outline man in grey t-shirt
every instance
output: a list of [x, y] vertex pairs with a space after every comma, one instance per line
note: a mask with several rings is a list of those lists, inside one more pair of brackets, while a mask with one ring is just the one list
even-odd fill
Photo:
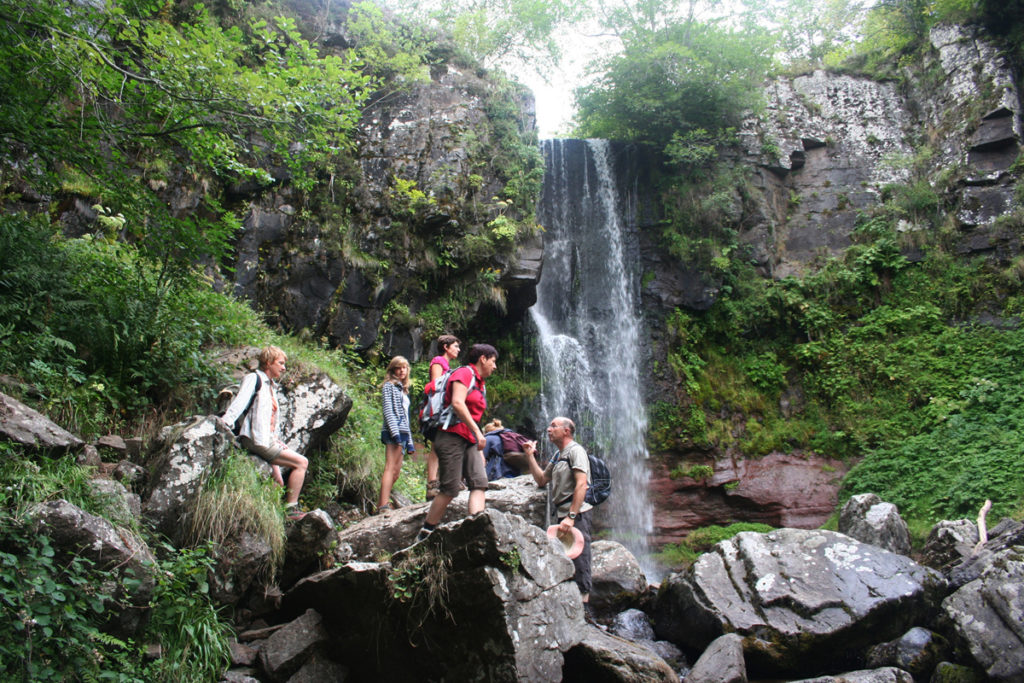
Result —
[[559, 455], [541, 471], [535, 457], [536, 443], [532, 442], [524, 445], [524, 453], [532, 475], [539, 486], [552, 485], [552, 500], [555, 507], [561, 533], [569, 532], [573, 526], [580, 531], [584, 539], [584, 550], [573, 561], [576, 570], [574, 577], [582, 595], [583, 602], [587, 604], [592, 586], [591, 569], [591, 526], [590, 511], [592, 506], [584, 500], [590, 481], [590, 471], [589, 458], [584, 448], [574, 440], [575, 424], [567, 417], [555, 417], [547, 429], [548, 438], [559, 450]]

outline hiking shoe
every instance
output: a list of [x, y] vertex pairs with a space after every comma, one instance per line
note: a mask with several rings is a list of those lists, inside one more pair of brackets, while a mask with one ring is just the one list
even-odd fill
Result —
[[428, 501], [433, 499], [435, 497], [440, 493], [440, 480], [432, 480], [427, 482], [426, 493], [425, 497]]

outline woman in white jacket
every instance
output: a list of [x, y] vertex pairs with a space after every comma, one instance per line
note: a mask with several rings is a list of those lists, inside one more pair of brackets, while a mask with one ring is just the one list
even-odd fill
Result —
[[[292, 468], [286, 484], [286, 513], [289, 519], [301, 519], [305, 514], [298, 508], [298, 501], [308, 466], [308, 459], [289, 448], [278, 438], [279, 413], [276, 395], [276, 382], [284, 372], [287, 355], [277, 346], [268, 346], [261, 350], [259, 357], [259, 369], [243, 378], [238, 392], [222, 418], [229, 425], [233, 425], [252, 400], [251, 407], [244, 416], [239, 433], [239, 441], [246, 450], [262, 458], [275, 468], [275, 478], [281, 481], [280, 467]], [[260, 385], [257, 391], [257, 378]]]

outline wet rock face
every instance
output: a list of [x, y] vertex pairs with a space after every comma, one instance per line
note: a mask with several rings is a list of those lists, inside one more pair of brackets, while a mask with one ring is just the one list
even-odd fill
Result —
[[1021, 249], [1011, 235], [990, 233], [995, 218], [1006, 212], [1012, 201], [1013, 182], [1006, 172], [1019, 152], [1021, 133], [1021, 105], [1009, 60], [973, 28], [943, 25], [932, 28], [929, 38], [935, 51], [902, 88], [864, 78], [821, 71], [792, 78], [779, 78], [766, 87], [766, 113], [746, 122], [741, 131], [744, 163], [755, 166], [754, 185], [759, 188], [758, 208], [745, 217], [741, 238], [767, 273], [777, 277], [802, 274], [819, 254], [838, 255], [850, 245], [850, 236], [860, 210], [880, 204], [887, 186], [914, 181], [907, 169], [891, 162], [892, 157], [911, 158], [920, 151], [920, 131], [934, 131], [928, 174], [951, 169], [963, 169], [963, 178], [954, 190], [962, 207], [958, 214], [964, 235], [959, 249], [965, 253], [990, 253], [1001, 259]]
[[805, 457], [774, 453], [759, 459], [743, 460], [721, 460], [713, 463], [714, 473], [708, 480], [697, 480], [686, 477], [672, 479], [664, 462], [655, 466], [651, 479], [651, 499], [654, 506], [655, 534], [651, 541], [655, 544], [677, 543], [692, 529], [713, 524], [721, 524], [723, 520], [757, 522], [779, 527], [814, 528], [823, 524], [834, 511], [838, 502], [838, 487], [849, 466], [839, 461], [815, 456]]
[[[439, 289], [454, 286], [460, 273], [439, 276], [438, 254], [423, 253], [423, 246], [412, 248], [412, 234], [428, 237], [429, 249], [440, 252], [446, 239], [459, 240], [473, 230], [480, 231], [494, 215], [482, 217], [493, 196], [501, 196], [505, 183], [490, 163], [495, 151], [487, 99], [496, 86], [469, 69], [443, 64], [432, 67], [430, 80], [377, 101], [367, 108], [357, 131], [354, 163], [308, 198], [285, 184], [259, 196], [250, 195], [244, 230], [238, 240], [231, 286], [236, 295], [255, 301], [274, 321], [291, 330], [307, 330], [336, 346], [350, 346], [362, 351], [381, 343], [385, 355], [403, 354], [414, 362], [425, 356], [430, 339], [422, 339], [422, 331], [405, 319], [385, 321], [384, 310], [395, 300], [414, 314], [438, 298]], [[513, 255], [478, 264], [496, 269], [508, 314], [518, 318], [534, 302], [543, 256], [540, 240], [520, 244]], [[534, 130], [531, 97], [511, 95], [521, 131]], [[412, 200], [396, 187], [396, 179], [414, 184], [404, 191], [422, 193], [422, 206], [410, 209]], [[331, 28], [329, 41], [346, 44], [343, 23]]]
[[866, 646], [899, 635], [931, 614], [945, 591], [946, 582], [936, 571], [920, 566], [908, 558], [865, 544], [833, 531], [782, 529], [765, 534], [745, 532], [715, 546], [684, 573], [672, 575], [663, 585], [656, 600], [654, 618], [657, 635], [697, 651], [727, 632], [742, 636], [747, 665], [754, 672], [784, 672], [790, 674], [843, 666], [836, 653], [849, 654], [854, 665]]

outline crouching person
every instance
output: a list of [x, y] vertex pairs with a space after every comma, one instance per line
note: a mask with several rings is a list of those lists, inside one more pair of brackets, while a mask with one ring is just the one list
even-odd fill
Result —
[[[234, 425], [240, 416], [245, 412], [239, 433], [239, 441], [246, 450], [268, 462], [274, 469], [275, 479], [282, 483], [280, 467], [291, 468], [286, 484], [286, 514], [289, 519], [298, 520], [305, 515], [298, 506], [298, 501], [308, 466], [307, 458], [288, 448], [278, 437], [279, 409], [276, 394], [277, 381], [284, 372], [287, 355], [277, 346], [267, 346], [258, 354], [259, 369], [243, 378], [238, 392], [222, 417], [229, 426]], [[257, 391], [257, 378], [260, 386]]]

